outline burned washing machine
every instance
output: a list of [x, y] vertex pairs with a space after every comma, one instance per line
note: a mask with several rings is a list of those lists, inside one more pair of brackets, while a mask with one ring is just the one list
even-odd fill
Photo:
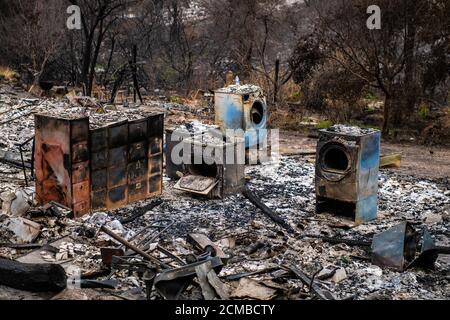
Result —
[[243, 130], [245, 133], [245, 147], [248, 149], [262, 144], [267, 138], [267, 133], [268, 111], [266, 100], [263, 91], [260, 87], [252, 85], [232, 85], [227, 87], [219, 89], [215, 91], [215, 123], [221, 128], [223, 135], [228, 130]]
[[378, 201], [377, 195], [380, 152], [380, 139], [381, 135], [378, 130], [337, 125], [327, 129], [319, 131], [319, 139], [317, 147], [315, 184], [316, 190], [316, 213], [327, 212], [352, 217], [357, 225], [375, 219], [377, 215]]
[[226, 137], [218, 130], [211, 131], [189, 138], [183, 140], [184, 156], [183, 154], [184, 175], [177, 183], [174, 188], [178, 190], [211, 198], [223, 198], [228, 195], [232, 194], [239, 193], [243, 190], [245, 183], [245, 154], [244, 139], [236, 137]]

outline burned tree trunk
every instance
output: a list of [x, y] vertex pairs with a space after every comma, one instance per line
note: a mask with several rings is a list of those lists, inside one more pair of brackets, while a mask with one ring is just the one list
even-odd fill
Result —
[[0, 258], [0, 284], [13, 288], [33, 292], [58, 292], [64, 290], [67, 285], [67, 276], [64, 269], [60, 265], [54, 264], [27, 264]]

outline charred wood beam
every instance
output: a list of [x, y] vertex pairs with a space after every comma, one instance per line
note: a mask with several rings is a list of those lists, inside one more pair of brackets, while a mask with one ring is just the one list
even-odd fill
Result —
[[13, 288], [33, 292], [58, 292], [64, 290], [67, 285], [67, 276], [62, 266], [55, 264], [27, 264], [0, 258], [0, 284]]
[[20, 244], [4, 243], [0, 243], [0, 247], [4, 247], [17, 250], [32, 250], [42, 248], [43, 245], [39, 244]]
[[309, 286], [311, 291], [318, 299], [323, 300], [335, 300], [335, 299], [331, 294], [330, 292], [322, 290], [313, 280], [302, 271], [294, 266], [291, 265], [289, 266], [284, 267], [291, 272], [306, 285]]
[[132, 222], [146, 214], [149, 211], [162, 204], [164, 202], [160, 199], [157, 199], [153, 201], [153, 202], [141, 209], [137, 212], [129, 217], [120, 220], [121, 224], [124, 225]]
[[280, 217], [279, 215], [269, 208], [246, 186], [245, 188], [244, 186], [243, 194], [251, 203], [257, 207], [267, 216], [274, 222], [278, 224], [287, 230], [288, 232], [293, 233], [294, 231], [288, 224], [285, 220]]

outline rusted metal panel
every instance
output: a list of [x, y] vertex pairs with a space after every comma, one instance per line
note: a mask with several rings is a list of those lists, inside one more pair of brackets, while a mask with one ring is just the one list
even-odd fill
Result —
[[105, 169], [100, 169], [102, 170], [93, 171], [91, 175], [91, 187], [92, 191], [96, 191], [107, 188], [107, 170]]
[[95, 153], [108, 148], [108, 132], [107, 128], [99, 128], [90, 131], [90, 138], [91, 144], [90, 142], [91, 153]]
[[147, 158], [148, 150], [148, 144], [145, 140], [140, 142], [134, 143], [130, 145], [129, 152], [129, 162], [133, 162], [138, 160], [145, 159]]
[[73, 204], [73, 209], [74, 217], [77, 218], [81, 217], [86, 214], [88, 214], [91, 210], [91, 208], [90, 201], [83, 201], [85, 202], [81, 202]]
[[129, 123], [129, 142], [132, 143], [143, 141], [146, 141], [148, 138], [148, 126], [147, 119], [143, 119], [139, 120], [131, 121]]
[[128, 197], [130, 202], [134, 202], [146, 199], [147, 198], [148, 190], [147, 180], [145, 178], [144, 180], [138, 181], [139, 182], [129, 184], [128, 188], [129, 192]]
[[131, 184], [135, 183], [139, 181], [145, 180], [145, 179], [148, 175], [148, 167], [147, 160], [141, 160], [128, 164], [128, 183]]
[[36, 136], [35, 149], [35, 172], [37, 181], [36, 196], [38, 202], [42, 205], [51, 201], [57, 202], [67, 206], [72, 206], [71, 173], [70, 134], [70, 121], [63, 119], [58, 119], [41, 115], [35, 115]]
[[87, 119], [85, 118], [81, 118], [83, 119], [76, 119], [71, 121], [71, 141], [72, 143], [85, 142], [89, 140], [89, 122], [85, 120]]
[[91, 156], [91, 166], [92, 170], [96, 170], [100, 169], [105, 168], [108, 166], [108, 150], [106, 149], [96, 152], [92, 153]]
[[89, 154], [88, 143], [89, 142], [85, 141], [73, 145], [72, 148], [72, 163], [74, 163], [85, 162], [89, 160]]
[[90, 180], [90, 176], [89, 161], [85, 161], [85, 162], [78, 163], [74, 165], [73, 164], [72, 173], [72, 182], [75, 184], [85, 181], [89, 181]]
[[128, 166], [125, 165], [116, 167], [110, 168], [108, 168], [107, 173], [108, 171], [108, 176], [107, 185], [108, 189], [113, 188], [124, 185], [127, 183], [127, 167]]
[[90, 198], [90, 190], [89, 181], [83, 181], [85, 182], [78, 183], [73, 185], [73, 202], [76, 203], [84, 202], [88, 202]]
[[123, 185], [118, 187], [109, 189], [108, 192], [106, 203], [106, 207], [111, 210], [119, 208], [127, 204], [128, 204], [128, 187], [127, 185]]
[[148, 126], [148, 137], [151, 138], [157, 138], [161, 139], [163, 135], [164, 131], [164, 114], [160, 113], [156, 114], [154, 114], [149, 116], [147, 120]]
[[162, 175], [153, 175], [155, 176], [151, 176], [148, 180], [148, 195], [151, 196], [160, 195], [162, 192]]
[[126, 145], [128, 145], [128, 121], [123, 121], [121, 122], [115, 123], [109, 126], [108, 129], [108, 148], [110, 149]]
[[162, 164], [161, 166], [162, 160], [162, 155], [158, 155], [150, 158], [149, 157], [148, 166], [148, 171], [149, 175], [160, 174], [162, 173]]
[[156, 114], [151, 116], [147, 120], [148, 130], [147, 128], [148, 142], [148, 169], [147, 173], [148, 177], [147, 181], [148, 181], [147, 189], [149, 197], [159, 195], [162, 193], [162, 184], [163, 162], [163, 146], [164, 124], [164, 114]]
[[108, 154], [108, 167], [113, 167], [119, 165], [123, 165], [127, 163], [128, 157], [128, 146], [126, 145], [122, 146], [111, 149], [109, 149]]
[[91, 204], [93, 210], [101, 210], [106, 209], [107, 203], [107, 188], [103, 189], [92, 191]]

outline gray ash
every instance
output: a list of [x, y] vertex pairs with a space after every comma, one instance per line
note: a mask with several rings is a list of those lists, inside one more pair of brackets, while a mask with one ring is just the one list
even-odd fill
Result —
[[378, 130], [370, 128], [362, 128], [353, 126], [349, 126], [337, 124], [327, 129], [327, 131], [332, 132], [354, 136], [361, 136], [373, 133], [378, 131]]

